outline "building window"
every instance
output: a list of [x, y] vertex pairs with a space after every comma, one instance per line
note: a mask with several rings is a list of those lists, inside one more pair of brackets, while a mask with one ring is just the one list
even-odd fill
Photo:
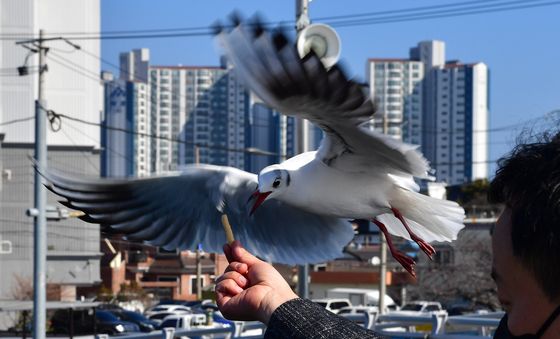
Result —
[[201, 283], [198, 285], [196, 283], [196, 276], [190, 278], [190, 288], [191, 294], [197, 294], [198, 292], [198, 286], [202, 286], [204, 281], [203, 277], [201, 277], [199, 281]]

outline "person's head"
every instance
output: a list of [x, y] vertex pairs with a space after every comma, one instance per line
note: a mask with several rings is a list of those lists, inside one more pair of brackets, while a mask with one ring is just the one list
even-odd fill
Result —
[[498, 289], [498, 296], [508, 314], [508, 326], [511, 332], [516, 335], [533, 332], [540, 327], [552, 310], [560, 304], [560, 133], [555, 135], [544, 135], [536, 142], [520, 144], [507, 156], [498, 161], [499, 168], [490, 186], [489, 201], [495, 203], [503, 203], [505, 208], [496, 225], [493, 236], [493, 273]]

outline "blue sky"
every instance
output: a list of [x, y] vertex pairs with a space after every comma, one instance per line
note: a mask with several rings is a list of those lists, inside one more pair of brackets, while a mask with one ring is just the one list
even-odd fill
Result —
[[[464, 62], [485, 62], [491, 70], [491, 98], [490, 129], [521, 123], [533, 119], [539, 120], [545, 113], [560, 108], [560, 54], [558, 14], [560, 14], [560, 3], [556, 5], [446, 18], [336, 28], [342, 40], [342, 58], [351, 74], [363, 79], [365, 75], [365, 61], [372, 57], [407, 57], [409, 48], [424, 40], [436, 39], [446, 42], [446, 59], [458, 59]], [[268, 21], [275, 22], [295, 19], [295, 1], [249, 0], [207, 0], [203, 1], [183, 0], [101, 0], [102, 31], [152, 29], [207, 26], [219, 19], [223, 20], [235, 9], [248, 16], [258, 12]], [[182, 37], [159, 39], [107, 40], [102, 41], [102, 57], [118, 65], [118, 53], [135, 48], [148, 47], [151, 53], [151, 64], [168, 65], [219, 65], [219, 55], [212, 37]], [[359, 14], [424, 6], [451, 4], [459, 1], [402, 0], [394, 1], [350, 0], [313, 0], [309, 12], [312, 20], [323, 17]], [[496, 159], [512, 148], [520, 128], [512, 128], [490, 134], [490, 159]], [[103, 69], [116, 71], [109, 66], [104, 65]], [[543, 1], [526, 1], [527, 4], [536, 3]], [[491, 165], [491, 175], [495, 169]]]

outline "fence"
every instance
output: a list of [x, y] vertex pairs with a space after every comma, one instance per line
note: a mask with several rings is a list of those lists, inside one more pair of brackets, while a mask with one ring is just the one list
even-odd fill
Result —
[[[386, 337], [396, 339], [420, 338], [443, 339], [487, 339], [492, 337], [493, 330], [497, 327], [504, 312], [483, 313], [449, 317], [446, 312], [427, 315], [414, 315], [390, 314], [377, 316], [376, 314], [347, 314], [343, 316]], [[211, 338], [228, 338], [259, 339], [264, 337], [265, 326], [257, 322], [235, 322], [233, 327], [215, 328], [177, 329], [171, 328], [144, 334], [119, 335], [119, 339], [172, 339], [176, 337], [194, 337], [211, 336]], [[97, 339], [108, 339], [109, 335], [98, 335]], [[262, 334], [252, 334], [254, 330], [262, 330]]]

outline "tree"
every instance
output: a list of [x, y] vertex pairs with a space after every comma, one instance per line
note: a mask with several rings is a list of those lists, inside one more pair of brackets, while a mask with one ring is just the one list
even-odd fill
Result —
[[435, 261], [418, 267], [418, 274], [417, 285], [409, 289], [409, 295], [412, 299], [431, 300], [438, 300], [448, 304], [455, 303], [469, 303], [473, 306], [478, 305], [483, 305], [491, 309], [496, 309], [500, 307], [498, 299], [496, 286], [490, 275], [491, 270], [492, 256], [490, 234], [480, 230], [467, 230], [461, 232], [457, 240], [450, 245], [445, 245], [452, 255], [449, 263]]

